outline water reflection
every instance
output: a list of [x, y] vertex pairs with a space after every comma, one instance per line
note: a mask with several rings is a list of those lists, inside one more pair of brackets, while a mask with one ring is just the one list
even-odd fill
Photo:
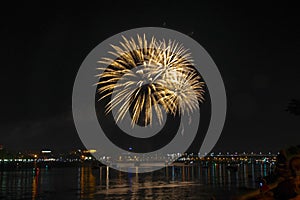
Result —
[[78, 175], [80, 178], [80, 186], [79, 184], [80, 192], [80, 199], [92, 199], [94, 198], [94, 194], [96, 191], [96, 179], [92, 172], [92, 168], [88, 167], [80, 167], [82, 168], [78, 168], [78, 173], [81, 173]]
[[0, 199], [67, 199], [93, 199], [95, 200], [106, 199], [187, 199], [193, 197], [208, 199], [213, 195], [218, 199], [225, 199], [232, 195], [239, 194], [243, 188], [257, 188], [255, 177], [269, 175], [272, 166], [268, 164], [252, 164], [238, 165], [236, 171], [229, 168], [224, 164], [214, 164], [205, 166], [177, 166], [167, 167], [158, 171], [144, 174], [138, 174], [136, 169], [132, 169], [132, 173], [128, 173], [117, 171], [108, 167], [93, 168], [89, 166], [64, 168], [43, 168], [25, 169], [13, 171], [0, 171]]
[[34, 175], [32, 183], [32, 200], [36, 199], [38, 192], [39, 180], [39, 176], [40, 172], [39, 168], [34, 168], [34, 172], [33, 177]]

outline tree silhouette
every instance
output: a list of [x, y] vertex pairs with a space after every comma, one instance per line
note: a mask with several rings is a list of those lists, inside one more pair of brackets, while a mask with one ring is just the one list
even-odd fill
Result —
[[298, 99], [292, 99], [288, 104], [286, 111], [287, 111], [292, 114], [296, 115], [300, 115], [300, 100]]

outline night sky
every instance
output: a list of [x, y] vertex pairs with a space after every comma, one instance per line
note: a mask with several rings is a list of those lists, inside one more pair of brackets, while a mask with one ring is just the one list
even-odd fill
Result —
[[181, 4], [146, 1], [120, 4], [116, 2], [108, 4], [62, 4], [53, 5], [21, 4], [16, 3], [8, 6], [2, 6], [0, 23], [1, 27], [1, 85], [0, 143], [10, 150], [36, 150], [47, 148], [64, 151], [83, 147], [75, 128], [72, 117], [72, 92], [74, 80], [81, 63], [90, 51], [101, 42], [110, 36], [129, 29], [149, 26], [170, 28], [189, 35], [200, 43], [209, 53], [217, 65], [224, 80], [228, 99], [228, 109], [225, 127], [214, 151], [276, 151], [289, 145], [300, 144], [300, 117], [291, 115], [285, 110], [290, 99], [300, 97], [299, 34], [299, 12], [296, 5], [280, 2], [281, 3], [239, 5], [194, 3], [183, 0]]

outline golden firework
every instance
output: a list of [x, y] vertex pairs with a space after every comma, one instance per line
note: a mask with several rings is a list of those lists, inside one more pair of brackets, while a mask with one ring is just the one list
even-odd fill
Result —
[[161, 124], [163, 120], [163, 111], [176, 115], [176, 113], [182, 114], [186, 113], [189, 114], [199, 108], [199, 102], [204, 100], [203, 95], [204, 91], [203, 89], [204, 83], [200, 81], [200, 76], [193, 67], [193, 61], [190, 52], [177, 42], [169, 40], [167, 43], [165, 40], [157, 41], [153, 36], [149, 42], [144, 34], [143, 38], [137, 35], [137, 41], [132, 38], [128, 39], [124, 37], [119, 46], [111, 45], [114, 51], [108, 52], [116, 58], [103, 58], [99, 63], [110, 66], [106, 68], [98, 68], [104, 72], [98, 75], [100, 81], [96, 84], [100, 85], [98, 90], [102, 95], [100, 100], [111, 95], [111, 99], [106, 106], [106, 113], [111, 112], [113, 108], [118, 108], [116, 117], [116, 121], [122, 120], [130, 109], [132, 113], [132, 126], [134, 126], [142, 116], [144, 125], [152, 124], [153, 115], [155, 114]]

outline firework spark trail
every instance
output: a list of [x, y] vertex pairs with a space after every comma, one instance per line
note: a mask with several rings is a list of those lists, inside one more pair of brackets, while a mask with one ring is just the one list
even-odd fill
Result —
[[[200, 81], [200, 77], [192, 66], [193, 62], [191, 55], [183, 46], [174, 41], [157, 41], [153, 36], [149, 43], [145, 36], [141, 37], [137, 34], [137, 42], [132, 38], [128, 39], [123, 37], [124, 42], [120, 42], [120, 46], [112, 45], [113, 51], [108, 52], [117, 58], [113, 59], [109, 58], [103, 58], [98, 62], [110, 66], [107, 68], [98, 68], [104, 73], [97, 75], [101, 80], [96, 84], [100, 85], [98, 90], [102, 95], [101, 99], [112, 95], [111, 101], [106, 105], [106, 113], [111, 112], [114, 108], [118, 107], [116, 122], [123, 119], [130, 108], [132, 109], [132, 127], [136, 124], [141, 116], [144, 115], [144, 125], [152, 124], [153, 115], [155, 113], [161, 125], [163, 118], [163, 110], [174, 115], [178, 112], [180, 115], [186, 113], [188, 114], [199, 108], [199, 102], [204, 100], [203, 95], [204, 91], [203, 89], [204, 83]], [[152, 109], [155, 111], [153, 114]]]

